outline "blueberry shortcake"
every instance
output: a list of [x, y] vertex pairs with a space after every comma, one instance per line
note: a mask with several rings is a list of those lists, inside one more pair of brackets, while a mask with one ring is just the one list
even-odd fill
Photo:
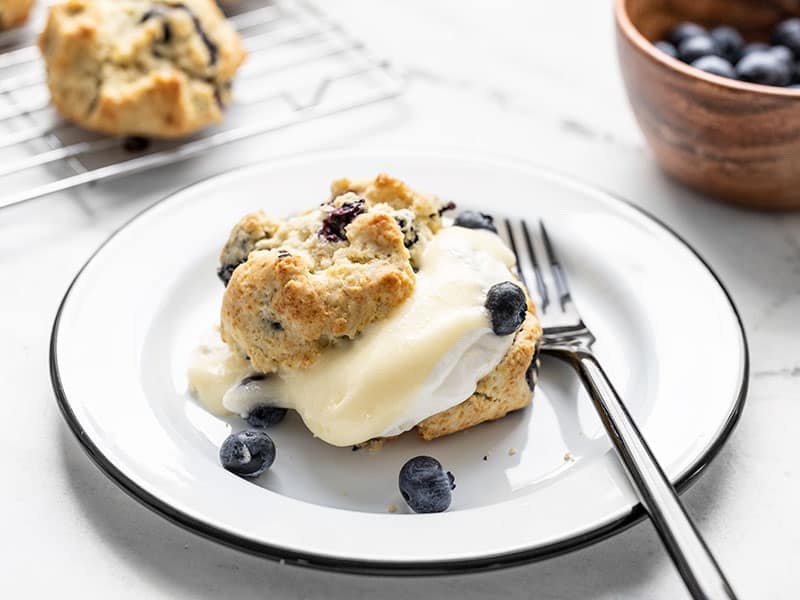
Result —
[[286, 219], [273, 218], [262, 212], [247, 215], [234, 227], [222, 251], [217, 275], [225, 285], [219, 331], [223, 344], [201, 346], [190, 370], [190, 384], [203, 404], [216, 413], [235, 412], [247, 417], [253, 411], [295, 409], [314, 435], [335, 446], [358, 445], [415, 429], [426, 441], [499, 418], [530, 403], [538, 369], [537, 345], [542, 332], [533, 305], [515, 274], [515, 257], [496, 233], [491, 218], [471, 211], [458, 215], [454, 222], [442, 215], [455, 206], [382, 174], [371, 181], [335, 180], [329, 198], [317, 208]]
[[0, 0], [0, 29], [16, 26], [21, 24], [27, 19], [34, 0]]
[[232, 80], [245, 55], [239, 36], [227, 21], [214, 0], [67, 0], [51, 6], [45, 28], [38, 39], [47, 69], [47, 81], [53, 104], [63, 116], [87, 128], [109, 134], [168, 138], [182, 136], [222, 120], [224, 108], [230, 103]]

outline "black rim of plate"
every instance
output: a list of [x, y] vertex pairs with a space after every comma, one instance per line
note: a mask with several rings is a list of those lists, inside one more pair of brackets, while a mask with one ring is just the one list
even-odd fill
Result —
[[[60, 320], [71, 291], [85, 269], [115, 236], [148, 212], [195, 186], [228, 174], [252, 169], [258, 165], [246, 165], [187, 185], [141, 211], [111, 234], [92, 254], [76, 275], [60, 303], [51, 332], [49, 359], [51, 382], [61, 412], [71, 430], [92, 461], [115, 483], [131, 497], [163, 517], [189, 531], [237, 550], [286, 564], [337, 572], [367, 575], [398, 576], [429, 576], [484, 572], [522, 565], [569, 553], [613, 536], [636, 524], [647, 516], [642, 503], [637, 503], [627, 515], [597, 528], [551, 544], [517, 552], [464, 560], [409, 562], [354, 560], [294, 551], [241, 537], [182, 512], [140, 487], [115, 466], [89, 438], [72, 410], [61, 383], [57, 357], [57, 342]], [[686, 247], [706, 269], [724, 294], [739, 327], [743, 353], [741, 383], [737, 398], [718, 436], [708, 448], [674, 484], [679, 493], [687, 489], [718, 454], [737, 424], [743, 411], [749, 384], [750, 367], [749, 350], [746, 334], [740, 314], [728, 290], [708, 263], [691, 244], [664, 222], [646, 210], [613, 193], [558, 172], [516, 159], [502, 158], [504, 163], [565, 181], [594, 191], [635, 210], [659, 226]], [[284, 157], [271, 163], [276, 167], [296, 157]], [[497, 162], [498, 156], [484, 155], [485, 159]], [[310, 158], [330, 156], [326, 153], [317, 153]], [[459, 153], [452, 153], [452, 158], [466, 158]], [[475, 159], [475, 155], [465, 157]]]

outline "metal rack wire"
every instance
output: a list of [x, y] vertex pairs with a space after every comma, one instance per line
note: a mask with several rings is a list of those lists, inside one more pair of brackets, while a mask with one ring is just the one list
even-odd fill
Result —
[[241, 35], [250, 55], [237, 77], [233, 102], [223, 123], [180, 141], [157, 141], [135, 144], [126, 143], [126, 138], [97, 136], [61, 119], [50, 106], [43, 67], [38, 51], [22, 33], [15, 31], [0, 33], [0, 204], [0, 209], [86, 184], [175, 163], [227, 144], [396, 97], [402, 92], [402, 82], [387, 63], [373, 56], [360, 42], [306, 0], [241, 1], [229, 19]]

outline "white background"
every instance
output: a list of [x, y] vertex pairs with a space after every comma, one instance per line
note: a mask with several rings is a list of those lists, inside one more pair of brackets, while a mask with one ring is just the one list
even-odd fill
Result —
[[[429, 579], [388, 579], [336, 575], [277, 565], [227, 549], [176, 528], [127, 497], [90, 463], [61, 419], [49, 383], [47, 358], [51, 323], [64, 290], [92, 250], [126, 220], [173, 189], [232, 166], [290, 152], [371, 143], [441, 144], [521, 156], [595, 183], [644, 206], [671, 225], [706, 257], [732, 292], [745, 321], [752, 352], [752, 384], [743, 419], [723, 451], [683, 500], [742, 598], [794, 598], [800, 554], [799, 492], [800, 348], [796, 315], [800, 309], [800, 216], [757, 214], [709, 202], [665, 178], [657, 169], [630, 115], [616, 64], [610, 1], [578, 0], [511, 2], [326, 0], [325, 9], [406, 74], [409, 89], [403, 99], [239, 145], [180, 168], [45, 199], [0, 212], [0, 396], [5, 416], [0, 442], [0, 597], [164, 598], [460, 598], [674, 598], [686, 595], [650, 524], [645, 522], [600, 545], [542, 563], [489, 574]], [[687, 344], [703, 342], [687, 335]]]

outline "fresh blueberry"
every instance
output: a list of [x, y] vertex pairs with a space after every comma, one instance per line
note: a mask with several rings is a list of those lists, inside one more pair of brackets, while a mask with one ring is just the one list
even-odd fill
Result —
[[706, 30], [701, 26], [695, 23], [689, 22], [683, 22], [671, 30], [669, 37], [669, 41], [677, 48], [683, 41], [692, 37], [703, 36], [707, 34]]
[[734, 68], [728, 60], [717, 56], [704, 56], [695, 61], [690, 65], [696, 68], [709, 73], [728, 78], [736, 79], [736, 73]]
[[275, 460], [276, 450], [272, 440], [264, 431], [251, 429], [238, 432], [228, 436], [220, 448], [219, 457], [222, 465], [226, 470], [243, 477], [253, 478], [259, 476], [271, 466]]
[[494, 224], [493, 217], [487, 214], [474, 211], [463, 211], [455, 219], [454, 224], [457, 226], [473, 229], [487, 229], [497, 234], [497, 230]]
[[680, 59], [685, 62], [690, 64], [696, 60], [704, 56], [715, 55], [719, 55], [720, 52], [712, 38], [706, 34], [685, 39], [678, 47], [678, 54]]
[[788, 47], [784, 46], [773, 46], [767, 51], [774, 56], [779, 60], [789, 65], [793, 65], [794, 61], [794, 55]]
[[742, 49], [740, 60], [746, 56], [753, 53], [769, 51], [771, 47], [769, 44], [757, 42], [755, 43], [750, 43], [744, 46], [743, 51]]
[[418, 456], [406, 462], [399, 474], [399, 488], [404, 499], [412, 510], [417, 513], [432, 513], [443, 512], [450, 506], [452, 499], [452, 491], [455, 487], [455, 479], [451, 472], [445, 472], [438, 460], [428, 456]]
[[736, 73], [739, 79], [749, 82], [766, 85], [777, 86], [785, 86], [791, 83], [792, 77], [792, 67], [779, 59], [771, 52], [754, 52], [744, 57], [736, 66]]
[[678, 58], [677, 50], [675, 46], [669, 42], [661, 40], [663, 41], [658, 41], [654, 44], [656, 48], [673, 58]]
[[527, 299], [522, 289], [517, 285], [509, 281], [493, 285], [488, 291], [485, 306], [489, 312], [494, 333], [499, 336], [504, 336], [515, 332], [525, 320], [527, 311]]
[[772, 43], [776, 45], [782, 45], [787, 47], [796, 55], [800, 55], [800, 18], [791, 18], [783, 21], [777, 25], [773, 31], [772, 38]]
[[268, 428], [281, 422], [287, 414], [287, 409], [263, 404], [258, 404], [252, 408], [247, 415], [246, 420], [251, 426], [259, 428]]
[[729, 26], [720, 26], [710, 30], [710, 36], [714, 41], [722, 56], [732, 63], [736, 63], [740, 57], [744, 46], [744, 42], [742, 37], [737, 30]]

